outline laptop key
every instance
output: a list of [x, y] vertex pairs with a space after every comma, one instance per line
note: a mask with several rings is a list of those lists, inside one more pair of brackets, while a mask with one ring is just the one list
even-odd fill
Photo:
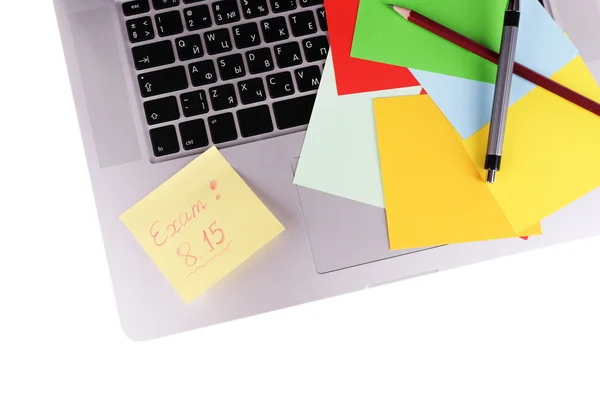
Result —
[[250, 19], [266, 15], [268, 14], [267, 4], [267, 0], [241, 0], [242, 13], [246, 19]]
[[252, 79], [238, 82], [238, 91], [240, 95], [240, 100], [242, 104], [250, 104], [266, 100], [266, 94], [262, 78], [254, 78]]
[[225, 28], [203, 33], [207, 50], [207, 53], [210, 55], [218, 54], [230, 51], [232, 50], [232, 45], [229, 30]]
[[219, 69], [219, 73], [222, 80], [228, 80], [236, 78], [243, 77], [246, 73], [243, 61], [242, 54], [234, 54], [226, 56], [217, 59], [217, 64]]
[[193, 86], [200, 86], [216, 82], [217, 78], [214, 64], [212, 60], [207, 60], [199, 62], [190, 64], [189, 69], [191, 80]]
[[178, 66], [170, 68], [146, 73], [138, 75], [138, 82], [142, 97], [149, 97], [179, 90], [186, 89], [188, 84], [184, 66]]
[[286, 71], [287, 72], [276, 73], [278, 74], [268, 75], [266, 78], [270, 97], [275, 99], [276, 98], [282, 97], [294, 94], [295, 92], [292, 80], [292, 77], [290, 73]]
[[304, 92], [313, 90], [317, 90], [320, 84], [321, 74], [319, 67], [314, 65], [308, 67], [297, 69], [294, 73], [298, 89], [300, 92]]
[[204, 90], [197, 90], [199, 91], [190, 92], [182, 94], [180, 98], [182, 109], [184, 116], [187, 117], [194, 116], [206, 113], [209, 111], [209, 107], [207, 99]]
[[223, 0], [212, 3], [213, 13], [215, 17], [215, 21], [217, 25], [220, 25], [238, 21], [240, 20], [240, 16], [238, 7], [237, 0]]
[[153, 6], [155, 10], [159, 10], [177, 6], [178, 4], [179, 6], [179, 0], [152, 0]]
[[326, 13], [325, 8], [320, 8], [318, 9], [317, 10], [317, 15], [319, 23], [320, 29], [325, 32], [328, 31], [328, 27], [326, 17]]
[[310, 7], [315, 5], [319, 5], [324, 3], [324, 0], [299, 0], [300, 6], [303, 7]]
[[180, 37], [175, 40], [175, 45], [177, 49], [179, 60], [184, 61], [202, 57], [204, 55], [200, 35], [189, 35], [191, 36]]
[[273, 103], [273, 110], [277, 126], [279, 130], [305, 125], [309, 123], [310, 118], [316, 97], [316, 93], [310, 95]]
[[237, 116], [241, 137], [249, 137], [258, 135], [268, 133], [273, 131], [273, 124], [269, 108], [266, 104], [255, 107], [237, 111]]
[[276, 13], [292, 10], [296, 9], [297, 7], [296, 0], [270, 0], [271, 5], [271, 9]]
[[315, 33], [317, 32], [316, 22], [312, 11], [305, 11], [289, 15], [289, 20], [292, 33], [295, 37], [303, 36]]
[[246, 54], [246, 60], [248, 64], [248, 69], [251, 74], [256, 74], [264, 72], [273, 70], [274, 68], [273, 59], [269, 48], [260, 48], [255, 50], [249, 51]]
[[137, 0], [133, 1], [128, 1], [122, 4], [123, 12], [125, 16], [129, 16], [144, 13], [150, 11], [150, 6], [148, 0]]
[[176, 153], [180, 150], [175, 127], [171, 125], [153, 129], [150, 130], [150, 137], [152, 145], [154, 155], [157, 157], [165, 156], [166, 155]]
[[182, 143], [184, 150], [190, 150], [207, 146], [209, 144], [207, 132], [204, 120], [200, 119], [189, 121], [184, 122], [179, 125], [179, 129]]
[[152, 25], [152, 21], [150, 17], [143, 17], [126, 21], [126, 25], [129, 39], [131, 43], [136, 43], [147, 40], [153, 39], [155, 36], [154, 30]]
[[144, 107], [147, 123], [150, 125], [154, 125], [178, 119], [180, 116], [176, 98], [173, 96], [144, 102]]
[[224, 114], [216, 115], [208, 118], [208, 124], [211, 135], [212, 141], [215, 144], [223, 143], [237, 139], [237, 131], [232, 113], [226, 113]]
[[284, 68], [301, 64], [302, 62], [301, 50], [297, 42], [292, 42], [279, 45], [275, 46], [274, 49], [278, 67], [280, 68]]
[[141, 70], [165, 65], [176, 62], [171, 42], [169, 41], [162, 41], [154, 43], [135, 47], [132, 48], [133, 59], [136, 70]]
[[158, 35], [162, 37], [182, 33], [183, 31], [183, 26], [180, 14], [178, 11], [172, 11], [160, 14], [157, 14], [155, 17]]
[[264, 40], [268, 43], [278, 41], [285, 40], [289, 38], [289, 34], [285, 18], [283, 17], [275, 17], [277, 18], [266, 19], [261, 22], [261, 27], [263, 32]]
[[183, 13], [186, 26], [189, 31], [193, 31], [205, 28], [212, 26], [212, 22], [208, 5], [200, 5], [193, 7], [184, 9]]
[[329, 44], [328, 40], [326, 36], [319, 36], [307, 39], [302, 41], [302, 47], [303, 47], [306, 60], [310, 62], [326, 59], [329, 49]]
[[217, 86], [209, 88], [209, 96], [211, 101], [212, 107], [215, 111], [218, 111], [237, 106], [237, 100], [233, 84], [227, 84], [225, 85]]
[[257, 24], [253, 22], [245, 24], [236, 26], [233, 27], [233, 33], [235, 44], [238, 49], [246, 48], [260, 44], [261, 42]]

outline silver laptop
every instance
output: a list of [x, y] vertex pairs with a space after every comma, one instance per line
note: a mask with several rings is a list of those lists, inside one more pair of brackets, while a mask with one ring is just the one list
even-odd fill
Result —
[[[327, 25], [322, 0], [54, 0], [103, 236], [120, 319], [124, 332], [133, 340], [145, 340], [312, 301], [446, 269], [600, 233], [600, 192], [596, 191], [543, 221], [544, 235], [527, 240], [511, 239], [392, 252], [388, 250], [384, 210], [293, 185], [293, 176], [328, 50]], [[120, 215], [210, 146], [219, 146], [225, 157], [286, 227], [283, 234], [190, 305], [186, 306], [118, 218]], [[572, 2], [559, 0], [551, 4], [591, 64], [600, 52], [595, 45], [600, 30], [592, 23], [589, 32], [576, 23], [568, 7]], [[578, 8], [590, 7], [583, 15], [597, 15], [596, 0], [578, 0]]]

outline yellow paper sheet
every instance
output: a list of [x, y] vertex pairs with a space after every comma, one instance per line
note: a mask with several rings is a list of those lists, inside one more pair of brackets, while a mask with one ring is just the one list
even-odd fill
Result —
[[478, 172], [461, 143], [460, 137], [428, 95], [375, 99], [374, 104], [390, 245], [391, 250], [541, 234], [541, 228], [539, 224], [518, 233], [512, 228], [486, 184], [479, 176]]
[[215, 284], [285, 229], [227, 162], [217, 149], [212, 147], [122, 215], [122, 220], [185, 302], [188, 303]]
[[[503, 152], [501, 170], [496, 177], [496, 183], [489, 187], [514, 229], [522, 229], [546, 217], [592, 190], [600, 186], [600, 117], [540, 88], [536, 88], [509, 109]], [[551, 78], [556, 81], [595, 100], [600, 102], [600, 89], [581, 58], [577, 57]], [[483, 178], [483, 170], [489, 127], [488, 125], [463, 143]]]

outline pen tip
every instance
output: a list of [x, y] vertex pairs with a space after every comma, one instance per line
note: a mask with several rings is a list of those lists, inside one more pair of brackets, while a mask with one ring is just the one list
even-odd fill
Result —
[[491, 169], [487, 171], [487, 177], [486, 181], [493, 184], [495, 181], [496, 170]]
[[392, 8], [393, 10], [395, 6], [396, 5], [391, 4], [388, 4], [388, 6]]

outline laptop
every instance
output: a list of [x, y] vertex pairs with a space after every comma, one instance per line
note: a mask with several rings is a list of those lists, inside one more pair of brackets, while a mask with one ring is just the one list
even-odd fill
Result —
[[[600, 233], [600, 191], [593, 192], [543, 221], [544, 235], [524, 241], [518, 238], [399, 251], [388, 250], [385, 210], [293, 185], [293, 176], [328, 52], [327, 20], [322, 0], [54, 0], [55, 8], [76, 107], [122, 330], [133, 340], [146, 340], [262, 313], [464, 265]], [[286, 228], [284, 233], [191, 304], [186, 306], [118, 217], [213, 144], [217, 146], [235, 169]], [[600, 51], [592, 46], [597, 36], [572, 22], [577, 11], [566, 8], [570, 2], [558, 0], [550, 4], [591, 63]], [[579, 0], [577, 8], [596, 10], [596, 0]]]

